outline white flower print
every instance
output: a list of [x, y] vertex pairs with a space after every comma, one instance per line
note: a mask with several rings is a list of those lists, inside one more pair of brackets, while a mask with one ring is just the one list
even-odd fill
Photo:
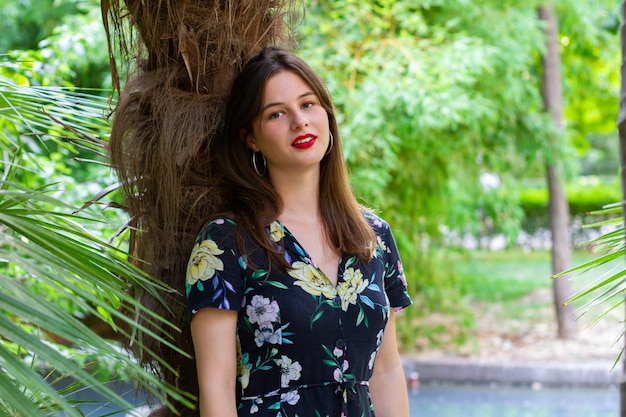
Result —
[[256, 323], [260, 325], [267, 323], [272, 323], [277, 321], [279, 310], [278, 304], [275, 300], [270, 302], [270, 299], [259, 295], [255, 295], [246, 309], [246, 312], [251, 323]]
[[285, 388], [289, 386], [289, 381], [297, 381], [300, 377], [302, 368], [298, 361], [293, 362], [290, 358], [283, 354], [280, 359], [276, 363], [281, 366], [281, 387]]
[[221, 255], [224, 251], [220, 249], [214, 241], [206, 239], [200, 243], [196, 243], [192, 251], [187, 268], [186, 280], [189, 285], [195, 285], [198, 280], [206, 281], [214, 276], [216, 270], [223, 271], [223, 263], [216, 255]]
[[370, 357], [368, 365], [368, 369], [373, 369], [374, 364], [376, 356], [377, 356], [377, 351], [373, 351], [375, 352], [372, 352]]
[[258, 404], [262, 404], [263, 403], [263, 399], [261, 398], [257, 398], [253, 400], [252, 405], [250, 409], [250, 414], [253, 414], [259, 411], [259, 409]]
[[381, 328], [377, 334], [377, 348], [379, 348], [382, 343], [384, 332], [383, 328], [382, 330]]
[[384, 332], [383, 328], [382, 330], [381, 328], [377, 334], [377, 346], [374, 352], [372, 352], [368, 365], [368, 369], [372, 369], [374, 365], [375, 359], [382, 343]]
[[281, 394], [281, 402], [285, 402], [291, 405], [296, 405], [300, 398], [300, 395], [297, 390], [292, 390], [285, 393]]
[[263, 323], [254, 333], [256, 346], [260, 347], [266, 342], [272, 344], [281, 344], [281, 328], [275, 331], [273, 325], [270, 323]]

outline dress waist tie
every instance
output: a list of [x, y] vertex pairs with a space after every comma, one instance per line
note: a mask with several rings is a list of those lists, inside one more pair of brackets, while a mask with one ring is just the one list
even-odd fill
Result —
[[345, 413], [345, 406], [354, 399], [356, 395], [356, 391], [355, 387], [358, 385], [369, 386], [369, 381], [345, 380], [347, 381], [339, 382], [335, 381], [312, 384], [306, 384], [294, 387], [286, 387], [263, 395], [245, 396], [240, 399], [245, 400], [253, 400], [275, 396], [291, 391], [300, 391], [306, 389], [313, 388], [336, 385], [335, 395], [343, 400], [344, 407], [343, 408]]

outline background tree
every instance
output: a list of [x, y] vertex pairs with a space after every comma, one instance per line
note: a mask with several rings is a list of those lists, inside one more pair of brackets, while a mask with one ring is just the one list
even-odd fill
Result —
[[[552, 264], [553, 274], [557, 274], [571, 268], [571, 243], [569, 233], [569, 212], [560, 148], [561, 138], [564, 129], [561, 78], [560, 68], [561, 64], [558, 37], [558, 26], [552, 2], [548, 3], [539, 7], [539, 16], [546, 24], [546, 48], [542, 60], [542, 94], [545, 110], [550, 113], [556, 131], [550, 138], [552, 151], [546, 156], [546, 176], [549, 193], [549, 210], [550, 228], [552, 236]], [[565, 278], [553, 280], [553, 292], [558, 328], [558, 338], [573, 338], [578, 334], [572, 305], [565, 302], [572, 296], [571, 282]]]

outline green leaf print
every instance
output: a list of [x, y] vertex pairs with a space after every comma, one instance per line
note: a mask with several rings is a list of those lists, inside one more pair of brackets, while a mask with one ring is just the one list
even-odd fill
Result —
[[326, 365], [330, 366], [331, 367], [336, 367], [337, 365], [336, 361], [333, 361], [328, 359], [324, 359], [322, 362]]
[[263, 269], [259, 269], [261, 270], [257, 270], [252, 273], [252, 277], [256, 279], [266, 276], [268, 273], [268, 271]]
[[356, 256], [353, 256], [346, 261], [345, 268], [346, 269], [348, 268], [356, 262]]
[[[341, 305], [337, 306], [334, 304], [332, 300], [323, 299], [325, 300], [323, 301], [319, 301], [321, 297], [316, 297], [318, 300], [318, 305], [315, 310], [317, 310], [322, 306], [325, 304], [330, 306], [334, 308], [341, 308]], [[312, 318], [310, 324], [311, 330], [313, 327], [314, 322], [321, 318], [322, 314], [323, 316], [323, 311], [318, 311]]]
[[278, 359], [274, 359], [279, 351], [275, 348], [266, 354], [264, 361], [261, 357], [258, 357], [255, 365], [250, 372], [253, 373], [258, 370], [270, 370], [274, 367], [270, 362], [277, 364]]
[[289, 288], [285, 285], [277, 281], [265, 281], [265, 283], [273, 286], [280, 289], [287, 289]]
[[250, 333], [254, 333], [253, 332], [252, 326], [248, 318], [244, 317], [243, 317], [241, 321], [245, 330]]
[[362, 308], [358, 309], [360, 310], [358, 315], [356, 324], [357, 326], [361, 324], [366, 318], [364, 312]]
[[315, 314], [311, 320], [311, 329], [313, 324], [317, 320], [322, 317], [323, 313], [324, 312], [320, 311], [319, 312]]
[[332, 358], [334, 358], [334, 355], [332, 350], [326, 346], [324, 345], [322, 345], [323, 350], [325, 351], [326, 355]]

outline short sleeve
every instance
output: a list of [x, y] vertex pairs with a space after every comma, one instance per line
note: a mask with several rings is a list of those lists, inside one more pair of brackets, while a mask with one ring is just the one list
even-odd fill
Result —
[[200, 308], [208, 307], [238, 311], [241, 307], [243, 287], [242, 280], [243, 275], [242, 260], [236, 251], [235, 222], [229, 219], [219, 218], [211, 221], [206, 224], [198, 235], [191, 253], [186, 272], [186, 295], [189, 320]]
[[382, 257], [384, 265], [384, 275], [385, 291], [389, 300], [391, 307], [397, 310], [400, 310], [412, 304], [412, 301], [407, 290], [407, 284], [401, 260], [395, 239], [388, 223], [372, 214], [368, 214], [368, 220], [373, 228], [378, 240], [377, 244], [379, 249], [382, 253]]

